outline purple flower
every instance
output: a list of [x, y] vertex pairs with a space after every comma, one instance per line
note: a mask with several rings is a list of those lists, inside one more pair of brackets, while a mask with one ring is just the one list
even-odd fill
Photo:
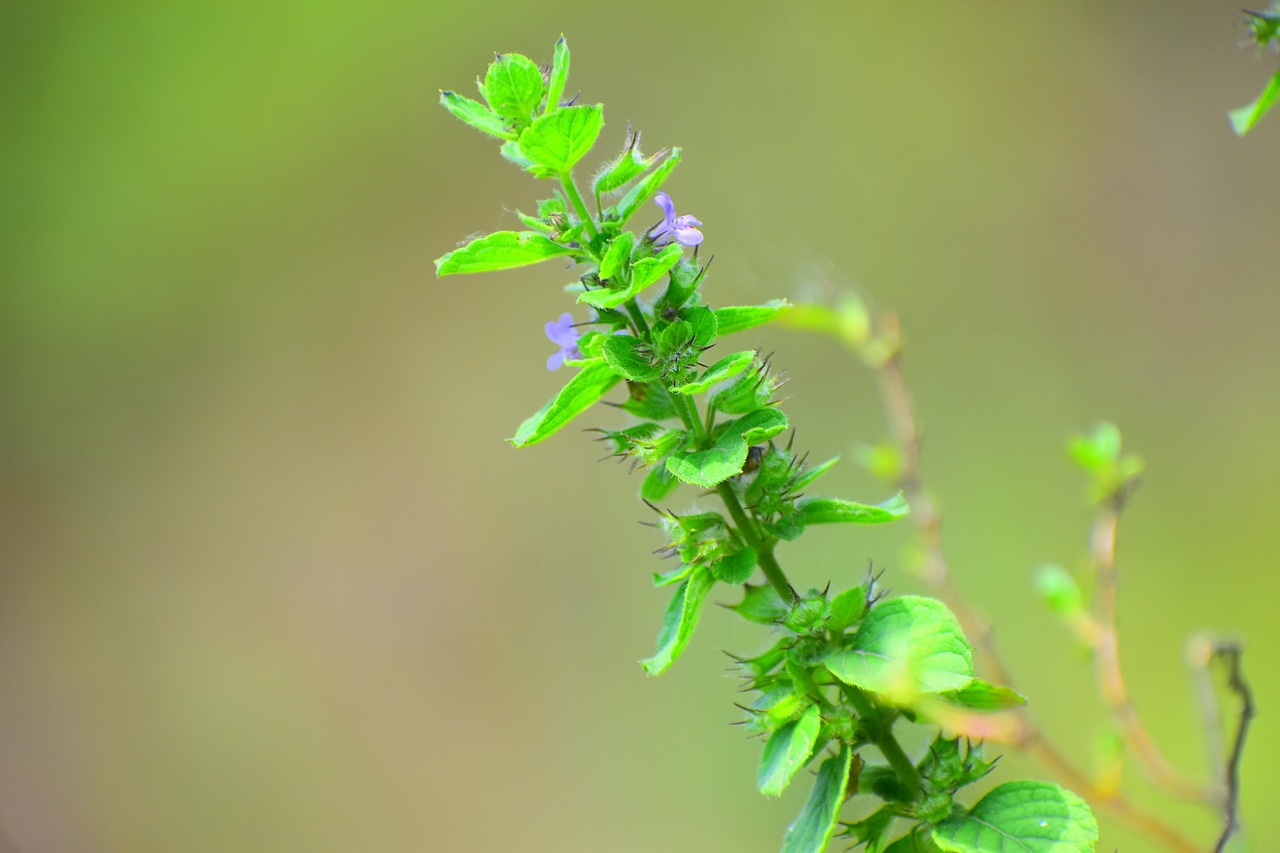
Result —
[[548, 322], [545, 326], [545, 332], [550, 341], [560, 347], [560, 350], [548, 357], [546, 364], [548, 370], [556, 370], [568, 359], [578, 360], [584, 357], [577, 345], [580, 335], [574, 327], [573, 319], [570, 313], [563, 313], [557, 322]]
[[703, 224], [691, 215], [676, 216], [674, 203], [666, 192], [657, 192], [654, 198], [655, 202], [664, 211], [664, 220], [649, 231], [648, 235], [656, 246], [664, 246], [674, 241], [685, 247], [695, 247], [703, 241], [703, 234], [696, 228]]

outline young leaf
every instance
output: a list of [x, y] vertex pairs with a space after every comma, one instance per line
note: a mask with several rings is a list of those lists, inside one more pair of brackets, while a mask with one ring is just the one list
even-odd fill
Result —
[[883, 849], [882, 853], [940, 853], [940, 849], [933, 841], [928, 829], [927, 825], [918, 825], [909, 833], [901, 837]]
[[553, 113], [558, 109], [560, 101], [563, 95], [569, 72], [570, 64], [570, 55], [565, 38], [561, 35], [554, 48], [552, 63], [546, 97], [545, 113]]
[[974, 679], [971, 649], [954, 615], [938, 600], [916, 596], [901, 596], [876, 605], [863, 619], [850, 644], [824, 661], [829, 671], [842, 681], [883, 695], [896, 703], [909, 705], [918, 695], [962, 690]]
[[748, 546], [713, 563], [711, 569], [717, 580], [732, 585], [744, 584], [752, 575], [756, 567], [758, 556], [756, 550]]
[[652, 364], [652, 354], [647, 345], [636, 338], [626, 335], [611, 335], [605, 339], [603, 347], [603, 356], [616, 373], [632, 382], [649, 382], [660, 376], [660, 369]]
[[559, 173], [566, 173], [591, 149], [603, 125], [602, 105], [576, 105], [564, 108], [538, 118], [522, 132], [519, 142], [523, 155], [538, 164]]
[[688, 395], [703, 393], [713, 385], [737, 375], [741, 373], [752, 364], [756, 356], [755, 351], [750, 350], [732, 354], [720, 360], [707, 369], [697, 381], [685, 384], [671, 389], [673, 392]]
[[797, 508], [803, 513], [806, 524], [843, 523], [871, 524], [888, 522], [904, 517], [909, 512], [909, 508], [901, 493], [877, 505], [867, 505], [834, 498], [803, 498], [795, 502]]
[[635, 234], [629, 231], [624, 231], [613, 240], [599, 266], [599, 276], [601, 280], [606, 281], [613, 278], [625, 269], [625, 265], [629, 260], [636, 241]]
[[476, 129], [492, 136], [507, 140], [516, 140], [516, 134], [508, 128], [506, 123], [501, 117], [479, 102], [451, 91], [440, 90], [440, 103], [460, 120]]
[[621, 189], [661, 159], [667, 155], [665, 148], [646, 158], [639, 148], [640, 134], [628, 127], [628, 134], [622, 151], [616, 158], [601, 169], [593, 181], [592, 190], [597, 197]]
[[533, 111], [541, 102], [543, 94], [543, 79], [538, 66], [525, 56], [518, 54], [499, 54], [488, 70], [483, 87], [485, 96], [494, 112], [501, 116], [526, 124], [530, 121]]
[[481, 237], [435, 260], [438, 276], [508, 269], [528, 265], [559, 256], [573, 254], [576, 250], [556, 244], [540, 233], [533, 231], [516, 232], [510, 231], [500, 231]]
[[682, 150], [675, 146], [667, 158], [659, 167], [630, 189], [622, 199], [610, 211], [624, 226], [630, 218], [661, 186], [681, 160]]
[[604, 394], [622, 379], [603, 359], [585, 362], [579, 371], [559, 393], [536, 413], [521, 424], [512, 438], [507, 440], [516, 447], [525, 447], [542, 441], [562, 428], [571, 420], [599, 400]]
[[770, 301], [761, 306], [730, 306], [714, 309], [720, 336], [745, 330], [767, 323], [792, 307], [791, 303], [784, 299]]
[[606, 309], [621, 305], [654, 283], [680, 259], [682, 247], [674, 242], [657, 255], [635, 261], [631, 266], [630, 281], [627, 287], [622, 289], [599, 289], [582, 292], [578, 298], [578, 302], [586, 303], [600, 309]]
[[1243, 107], [1229, 112], [1229, 117], [1234, 130], [1239, 137], [1245, 135], [1280, 99], [1280, 70], [1268, 83], [1257, 99], [1253, 102]]
[[665, 465], [657, 465], [648, 472], [641, 486], [641, 497], [650, 503], [656, 503], [663, 500], [679, 485], [679, 481], [668, 471]]
[[717, 440], [714, 446], [708, 449], [681, 453], [673, 453], [668, 459], [666, 465], [669, 471], [682, 482], [704, 488], [712, 488], [719, 483], [741, 472], [746, 459], [748, 446], [739, 433], [726, 433]]
[[847, 745], [843, 745], [838, 755], [829, 757], [820, 766], [814, 786], [807, 801], [800, 814], [786, 832], [781, 853], [823, 853], [836, 827], [839, 812], [844, 800], [853, 754]]
[[992, 713], [1012, 709], [1026, 704], [1026, 699], [1015, 691], [1005, 686], [994, 685], [975, 677], [969, 684], [960, 689], [941, 693], [940, 697], [949, 703], [966, 710], [984, 713]]
[[791, 489], [798, 492], [806, 488], [818, 479], [828, 471], [841, 459], [838, 455], [814, 467], [805, 469], [801, 474], [792, 481], [791, 485]]
[[766, 796], [780, 796], [790, 783], [796, 773], [808, 763], [821, 727], [820, 707], [813, 705], [798, 719], [785, 724], [771, 735], [763, 751], [758, 771], [757, 786], [760, 793]]
[[966, 813], [956, 814], [940, 822], [932, 831], [933, 841], [946, 853], [1002, 853], [1011, 849], [1031, 853], [1087, 853], [1095, 850], [1099, 835], [1096, 821], [1088, 805], [1078, 796], [1055, 784], [1035, 781], [1021, 781], [1002, 784], [988, 793]]
[[1078, 618], [1084, 611], [1084, 599], [1081, 589], [1073, 577], [1060, 565], [1046, 564], [1037, 568], [1034, 574], [1035, 585], [1048, 606], [1056, 615], [1068, 619]]
[[775, 589], [769, 583], [758, 586], [745, 585], [743, 600], [735, 605], [727, 605], [728, 609], [733, 610], [747, 620], [762, 624], [775, 624], [787, 614], [789, 608], [782, 600]]
[[677, 590], [668, 605], [658, 637], [656, 654], [640, 662], [650, 676], [660, 675], [672, 665], [685, 648], [694, 630], [707, 594], [716, 582], [706, 568], [699, 566]]

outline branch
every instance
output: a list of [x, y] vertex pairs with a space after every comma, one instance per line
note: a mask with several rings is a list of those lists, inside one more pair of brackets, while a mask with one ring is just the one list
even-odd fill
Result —
[[1224, 770], [1225, 782], [1225, 796], [1223, 805], [1224, 827], [1214, 849], [1214, 853], [1222, 853], [1230, 837], [1238, 828], [1239, 769], [1246, 737], [1252, 719], [1256, 712], [1251, 691], [1242, 674], [1241, 659], [1244, 650], [1241, 645], [1234, 643], [1219, 643], [1214, 649], [1214, 656], [1226, 661], [1228, 668], [1228, 687], [1239, 697], [1241, 704], [1240, 718], [1228, 761]]

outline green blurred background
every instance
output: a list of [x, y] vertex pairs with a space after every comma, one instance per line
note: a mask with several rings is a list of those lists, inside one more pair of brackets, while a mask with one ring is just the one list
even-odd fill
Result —
[[[680, 143], [686, 161], [669, 186], [682, 211], [700, 216], [716, 261], [707, 296], [718, 305], [807, 293], [822, 280], [856, 288], [904, 317], [909, 371], [927, 433], [925, 471], [944, 508], [949, 552], [962, 585], [994, 620], [1020, 685], [1049, 730], [1086, 765], [1108, 727], [1080, 651], [1035, 601], [1028, 575], [1043, 560], [1080, 568], [1088, 521], [1082, 479], [1064, 461], [1066, 435], [1107, 416], [1148, 459], [1150, 473], [1122, 528], [1122, 651], [1138, 706], [1175, 762], [1199, 773], [1206, 764], [1182, 656], [1185, 637], [1203, 627], [1244, 635], [1261, 713], [1244, 767], [1243, 808], [1255, 850], [1280, 850], [1276, 667], [1278, 363], [1276, 118], [1238, 141], [1224, 113], [1252, 99], [1276, 65], [1237, 49], [1245, 35], [1237, 3], [592, 3], [228, 2], [0, 2], [0, 849], [7, 851], [773, 851], [802, 796], [766, 802], [752, 790], [759, 744], [744, 741], [719, 648], [751, 651], [760, 634], [713, 609], [689, 654], [667, 677], [648, 681], [634, 661], [650, 652], [665, 596], [648, 588], [655, 541], [628, 478], [574, 431], [520, 453], [502, 441], [558, 387], [541, 325], [569, 307], [559, 266], [437, 282], [431, 262], [469, 234], [507, 227], [544, 191], [436, 105], [437, 88], [467, 90], [497, 49], [545, 59], [562, 31], [574, 50], [570, 89], [607, 104], [603, 154], [619, 145], [627, 119], [645, 132], [646, 150]], [[748, 340], [778, 354], [800, 443], [821, 459], [886, 436], [872, 381], [835, 344], [771, 329]], [[854, 580], [872, 558], [899, 592], [919, 589], [904, 569], [908, 528], [819, 531], [780, 555], [801, 583]], [[1128, 790], [1210, 844], [1214, 816], [1158, 799], [1135, 773]], [[878, 501], [885, 489], [848, 463], [828, 480], [832, 493]], [[1107, 821], [1100, 849], [1157, 849]], [[1011, 754], [1000, 778], [1042, 772]]]

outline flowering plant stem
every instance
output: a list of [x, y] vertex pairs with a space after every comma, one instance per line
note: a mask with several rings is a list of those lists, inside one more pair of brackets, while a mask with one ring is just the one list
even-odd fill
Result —
[[[900, 520], [910, 509], [901, 492], [875, 504], [811, 495], [811, 488], [838, 460], [815, 466], [776, 438], [792, 427], [775, 394], [782, 382], [755, 349], [730, 352], [707, 366], [701, 361], [722, 339], [781, 317], [794, 307], [785, 301], [712, 307], [696, 252], [704, 240], [700, 219], [678, 210], [663, 186], [683, 157], [678, 147], [645, 158], [630, 131], [619, 154], [595, 171], [590, 188], [599, 214], [593, 218], [573, 177], [574, 166], [590, 152], [603, 126], [603, 106], [560, 102], [569, 69], [569, 49], [562, 38], [546, 68], [519, 54], [498, 55], [480, 87], [487, 104], [442, 91], [441, 103], [463, 122], [501, 141], [503, 157], [539, 179], [557, 179], [561, 190], [538, 202], [536, 215], [518, 213], [526, 230], [497, 232], [471, 241], [435, 261], [439, 276], [516, 268], [558, 257], [580, 267], [567, 289], [592, 314], [583, 322], [567, 312], [545, 329], [556, 348], [546, 367], [577, 371], [551, 400], [519, 426], [510, 442], [520, 448], [546, 440], [621, 386], [626, 398], [610, 404], [632, 418], [623, 427], [594, 429], [617, 457], [646, 472], [639, 497], [660, 516], [656, 526], [667, 541], [657, 552], [679, 562], [654, 578], [654, 585], [670, 591], [653, 655], [640, 662], [648, 675], [659, 676], [676, 664], [694, 634], [705, 603], [717, 588], [742, 595], [726, 608], [768, 632], [762, 650], [734, 659], [752, 699], [741, 707], [747, 731], [765, 741], [755, 785], [762, 795], [779, 796], [815, 764], [811, 793], [781, 842], [784, 853], [823, 853], [834, 837], [884, 853], [997, 853], [1006, 849], [1094, 851], [1099, 836], [1092, 810], [1079, 796], [1051, 782], [1005, 781], [968, 806], [959, 795], [993, 769], [979, 746], [957, 736], [964, 721], [1006, 714], [1026, 701], [1011, 689], [976, 677], [970, 644], [957, 618], [940, 600], [918, 596], [887, 596], [874, 573], [845, 587], [796, 589], [778, 562], [776, 548], [824, 525], [872, 525]], [[893, 732], [900, 721], [930, 728], [933, 741], [914, 762]], [[662, 221], [645, 231], [628, 230], [628, 223], [650, 201], [662, 211]], [[872, 800], [852, 822], [839, 819], [845, 801]], [[683, 485], [690, 508], [678, 512], [662, 508]], [[874, 746], [887, 764], [869, 763], [860, 751]], [[702, 504], [715, 493], [727, 515]]]

